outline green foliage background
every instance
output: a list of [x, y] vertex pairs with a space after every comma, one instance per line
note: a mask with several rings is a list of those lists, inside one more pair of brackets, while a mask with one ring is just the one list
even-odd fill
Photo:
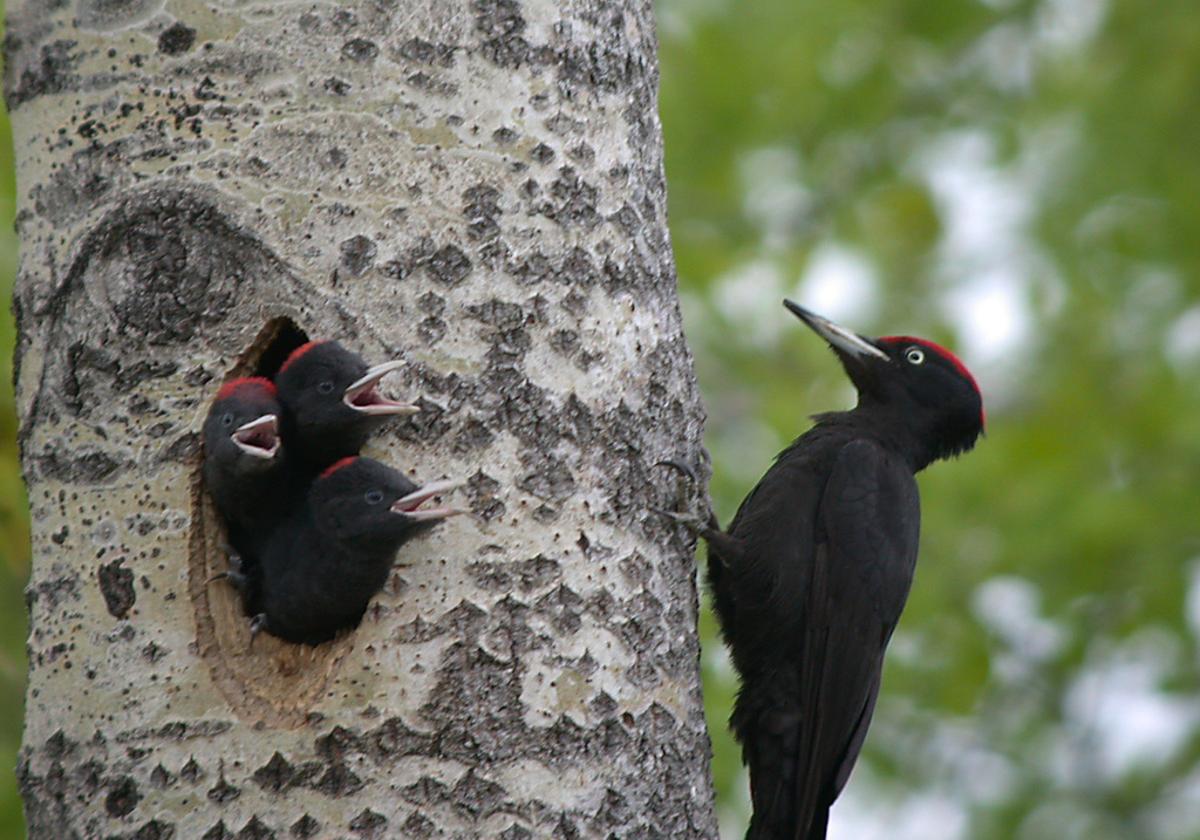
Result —
[[[11, 371], [15, 332], [11, 311], [7, 303], [0, 308], [0, 401], [0, 837], [20, 838], [24, 833], [24, 822], [13, 770], [20, 742], [26, 665], [25, 642], [27, 627], [23, 590], [28, 576], [30, 554], [28, 512], [24, 487], [19, 465], [16, 438], [16, 422]], [[0, 106], [0, 300], [8, 302], [17, 265], [17, 242], [13, 227], [15, 215], [15, 190], [12, 148], [7, 111]], [[0, 34], [4, 28], [0, 17]]]
[[[852, 401], [829, 351], [777, 305], [779, 296], [818, 290], [803, 279], [830, 246], [850, 254], [873, 277], [852, 326], [862, 332], [925, 334], [962, 351], [984, 389], [989, 433], [973, 454], [923, 473], [923, 545], [917, 580], [890, 657], [876, 723], [846, 800], [836, 809], [832, 837], [1090, 838], [1200, 838], [1200, 503], [1200, 7], [1186, 1], [1147, 5], [1134, 0], [848, 0], [661, 0], [662, 109], [674, 240], [689, 332], [707, 402], [716, 506], [726, 520], [777, 450], [807, 426], [805, 415]], [[706, 624], [706, 691], [725, 826], [741, 826], [745, 783], [723, 724], [735, 688]], [[1004, 300], [1021, 315], [1005, 342], [980, 340], [1005, 315]]]
[[[689, 334], [708, 406], [716, 507], [726, 519], [778, 449], [807, 426], [806, 414], [849, 405], [852, 397], [829, 353], [778, 305], [779, 296], [832, 294], [861, 333], [921, 333], [961, 350], [986, 393], [989, 435], [969, 457], [923, 473], [924, 531], [918, 578], [890, 657], [876, 725], [847, 795], [835, 811], [834, 837], [1006, 838], [1200, 838], [1200, 280], [1200, 7], [1186, 0], [1146, 4], [1137, 0], [660, 0], [662, 96], [672, 227]], [[10, 379], [0, 379], [0, 763], [0, 836], [20, 836], [20, 807], [12, 773], [20, 732], [29, 525], [18, 470]], [[745, 783], [724, 723], [735, 686], [705, 615], [706, 688], [723, 825], [735, 837], [745, 817]], [[0, 285], [6, 298], [15, 269], [12, 161], [7, 120], [0, 114]], [[0, 317], [0, 369], [11, 367], [13, 326]], [[831, 253], [843, 259], [821, 285], [812, 279]]]

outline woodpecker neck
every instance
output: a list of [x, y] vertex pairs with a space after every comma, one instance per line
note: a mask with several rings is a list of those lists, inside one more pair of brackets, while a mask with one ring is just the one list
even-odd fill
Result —
[[947, 450], [935, 444], [938, 438], [934, 431], [890, 405], [871, 402], [861, 402], [851, 411], [822, 413], [813, 417], [821, 427], [840, 429], [854, 438], [866, 438], [877, 442], [884, 448], [899, 455], [910, 467], [915, 475], [934, 461], [957, 454], [959, 450]]

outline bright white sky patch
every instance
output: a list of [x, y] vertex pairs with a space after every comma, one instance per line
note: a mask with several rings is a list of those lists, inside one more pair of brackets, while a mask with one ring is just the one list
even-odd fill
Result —
[[949, 132], [932, 143], [922, 167], [943, 210], [942, 216], [946, 226], [944, 247], [946, 259], [953, 264], [960, 262], [969, 265], [995, 261], [1004, 257], [1021, 238], [1020, 229], [1028, 220], [1031, 210], [1030, 196], [1012, 176], [996, 166], [994, 141], [986, 132], [979, 130]]
[[1005, 400], [1008, 393], [1021, 388], [1030, 356], [1039, 352], [1034, 317], [1053, 318], [1066, 303], [1065, 284], [1029, 229], [1041, 196], [1054, 193], [1070, 175], [1072, 155], [1083, 134], [1070, 116], [1044, 125], [1023, 140], [1021, 157], [1010, 163], [999, 163], [995, 139], [984, 129], [949, 131], [928, 143], [913, 162], [913, 173], [928, 183], [945, 228], [937, 251], [935, 300], [945, 319], [956, 328], [955, 349], [978, 377], [991, 405]]
[[1164, 340], [1164, 351], [1171, 364], [1181, 368], [1200, 362], [1200, 306], [1194, 306], [1183, 312], [1168, 328]]
[[1035, 17], [1035, 34], [1039, 44], [1056, 51], [1073, 51], [1085, 46], [1099, 31], [1107, 15], [1107, 3], [1103, 0], [1044, 0]]
[[769, 250], [783, 248], [789, 244], [812, 203], [810, 191], [802, 184], [799, 155], [793, 149], [782, 147], [768, 147], [747, 152], [738, 160], [738, 168], [742, 183], [743, 201], [743, 214], [761, 233], [764, 247]]
[[778, 266], [768, 260], [757, 260], [736, 267], [717, 278], [714, 299], [718, 311], [736, 330], [729, 338], [754, 347], [767, 348], [777, 344], [785, 327], [791, 327], [790, 319], [784, 318], [781, 303], [785, 291], [782, 276]]
[[861, 325], [870, 320], [877, 308], [878, 300], [878, 279], [872, 264], [858, 251], [833, 242], [826, 242], [817, 247], [810, 256], [805, 270], [792, 297], [800, 304], [825, 317], [859, 332], [863, 329]]
[[1032, 212], [1034, 196], [1015, 173], [996, 167], [994, 141], [983, 131], [964, 131], [947, 134], [930, 146], [918, 167], [930, 184], [945, 226], [939, 250], [939, 271], [947, 288], [940, 304], [947, 319], [956, 326], [965, 358], [985, 363], [1000, 361], [1025, 340], [1031, 327], [1028, 287], [1033, 247], [1024, 231]]
[[1076, 766], [1111, 783], [1142, 766], [1156, 767], [1169, 760], [1200, 722], [1200, 710], [1193, 696], [1163, 691], [1160, 686], [1172, 671], [1178, 650], [1178, 640], [1166, 631], [1147, 628], [1118, 648], [1091, 656], [1068, 691], [1064, 703], [1067, 719], [1067, 731], [1075, 735], [1073, 749], [1076, 754]]
[[[887, 796], [872, 778], [871, 783], [855, 785], [852, 781], [831, 809], [828, 836], [832, 838], [853, 838], [857, 840], [958, 840], [966, 837], [969, 821], [967, 811], [952, 796], [934, 791], [923, 792], [897, 800]], [[860, 773], [866, 767], [859, 767], [855, 772]]]
[[999, 360], [1007, 353], [1027, 340], [1031, 324], [1028, 305], [1022, 289], [1023, 284], [1020, 278], [1002, 268], [978, 276], [950, 290], [944, 300], [943, 308], [958, 325], [962, 356], [988, 362]]
[[1041, 593], [1030, 581], [1014, 576], [997, 576], [985, 581], [976, 588], [972, 598], [972, 609], [978, 620], [1017, 654], [1039, 661], [1049, 659], [1061, 651], [1067, 640], [1067, 632], [1062, 626], [1041, 616]]
[[1034, 62], [1033, 49], [1025, 27], [1017, 23], [996, 25], [978, 41], [968, 59], [968, 63], [978, 63], [996, 88], [1003, 91], [1026, 92], [1032, 87], [1034, 76]]
[[1195, 840], [1195, 829], [1200, 823], [1200, 767], [1168, 784], [1162, 794], [1157, 798], [1149, 816], [1150, 823], [1156, 827], [1153, 836], [1162, 840]]
[[743, 840], [752, 809], [749, 791], [749, 778], [748, 771], [743, 767], [739, 775], [738, 781], [735, 786], [735, 795], [725, 807], [719, 809], [717, 814], [720, 836], [721, 840]]
[[1187, 622], [1194, 636], [1200, 641], [1200, 558], [1193, 560], [1185, 606]]
[[704, 662], [704, 666], [720, 679], [724, 681], [732, 681], [737, 679], [737, 673], [733, 665], [731, 657], [726, 646], [718, 640], [717, 644], [708, 644], [703, 651], [702, 655]]

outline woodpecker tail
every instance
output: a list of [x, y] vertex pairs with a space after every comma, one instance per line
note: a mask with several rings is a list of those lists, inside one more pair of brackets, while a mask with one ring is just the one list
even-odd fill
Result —
[[809, 785], [821, 783], [816, 779], [801, 779], [806, 772], [801, 759], [806, 749], [801, 709], [795, 701], [798, 691], [794, 681], [773, 673], [769, 678], [743, 687], [738, 697], [732, 720], [733, 727], [743, 748], [743, 759], [749, 770], [753, 814], [744, 840], [825, 840], [831, 802], [814, 790], [807, 790]]

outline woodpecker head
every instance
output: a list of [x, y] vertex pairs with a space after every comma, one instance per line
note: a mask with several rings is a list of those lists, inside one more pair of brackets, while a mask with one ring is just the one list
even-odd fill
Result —
[[399, 472], [373, 459], [354, 456], [336, 461], [316, 479], [310, 492], [310, 504], [318, 527], [334, 539], [372, 554], [394, 552], [409, 536], [463, 511], [447, 507], [420, 509], [421, 504], [437, 495], [453, 490], [459, 482], [441, 481], [418, 486]]
[[274, 385], [263, 377], [233, 379], [222, 386], [210, 408], [203, 427], [203, 434], [206, 459], [237, 472], [249, 473], [267, 469], [280, 461], [281, 455], [278, 422], [280, 407]]
[[950, 457], [970, 450], [984, 429], [985, 417], [980, 389], [969, 371], [953, 353], [930, 341], [909, 336], [889, 336], [872, 339], [861, 336], [786, 299], [784, 305], [808, 326], [825, 339], [837, 355], [859, 394], [859, 411], [881, 416], [889, 426], [908, 432], [920, 451], [912, 453], [918, 469], [935, 460]]
[[288, 422], [295, 432], [301, 449], [319, 448], [331, 450], [333, 457], [358, 451], [374, 427], [389, 416], [419, 413], [419, 408], [410, 404], [389, 400], [379, 393], [378, 384], [385, 375], [403, 366], [399, 360], [370, 366], [360, 357], [334, 340], [305, 343], [291, 354], [277, 373], [275, 380]]

